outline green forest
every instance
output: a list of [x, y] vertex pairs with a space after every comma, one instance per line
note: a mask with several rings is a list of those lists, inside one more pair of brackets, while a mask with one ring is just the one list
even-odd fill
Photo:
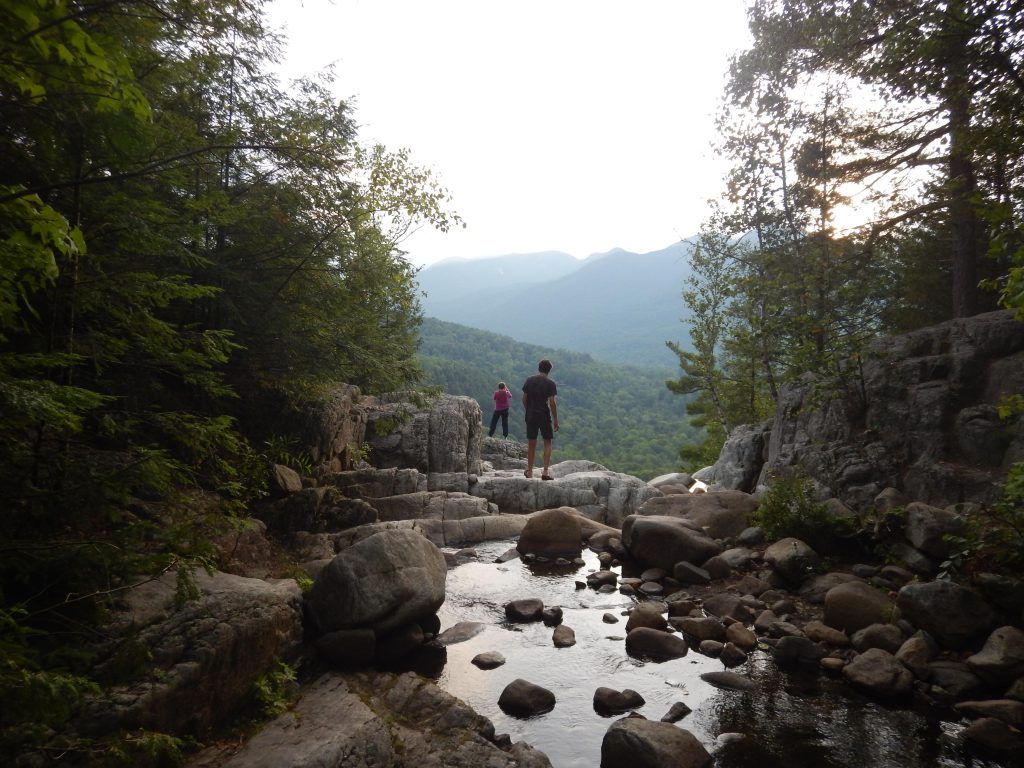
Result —
[[[1024, 8], [1009, 0], [925, 1], [749, 0], [751, 44], [733, 58], [721, 105], [717, 152], [729, 165], [724, 194], [712, 203], [692, 259], [693, 280], [679, 292], [691, 315], [688, 347], [672, 343], [680, 368], [666, 373], [612, 367], [568, 351], [545, 350], [422, 320], [412, 267], [402, 250], [402, 239], [419, 227], [447, 230], [464, 225], [444, 187], [406, 151], [361, 142], [352, 105], [336, 96], [330, 75], [283, 84], [272, 74], [281, 42], [266, 23], [263, 0], [0, 0], [0, 506], [0, 762], [30, 753], [76, 765], [167, 765], [181, 762], [186, 741], [168, 734], [140, 732], [57, 740], [87, 699], [151, 669], [145, 648], [128, 644], [97, 674], [105, 618], [127, 590], [167, 572], [177, 573], [180, 600], [195, 596], [195, 570], [213, 567], [213, 536], [246, 527], [251, 503], [266, 493], [271, 463], [293, 460], [301, 451], [288, 434], [297, 413], [342, 381], [373, 394], [432, 383], [473, 395], [490, 415], [490, 394], [501, 379], [516, 393], [541, 353], [552, 357], [562, 410], [556, 458], [584, 457], [642, 476], [673, 468], [682, 446], [687, 469], [712, 460], [729, 429], [770, 415], [783, 385], [812, 376], [826, 398], [830, 388], [857, 389], [862, 350], [876, 337], [1002, 306], [1024, 309]], [[1007, 484], [1018, 510], [1024, 507], [1024, 465], [1015, 466]]]
[[[584, 354], [529, 345], [510, 338], [426, 317], [421, 325], [420, 365], [424, 372], [424, 383], [441, 387], [446, 393], [471, 396], [480, 403], [485, 428], [489, 426], [493, 405], [493, 394], [499, 381], [504, 381], [514, 395], [509, 420], [510, 437], [525, 442], [525, 421], [520, 399], [522, 383], [537, 370], [538, 361], [547, 356], [555, 366], [550, 375], [559, 388], [557, 398], [560, 429], [554, 440], [553, 461], [575, 458], [594, 460], [612, 470], [648, 479], [678, 469], [680, 445], [701, 441], [702, 431], [690, 425], [685, 415], [685, 399], [673, 396], [664, 384], [673, 374], [671, 370], [609, 364]], [[501, 435], [500, 423], [495, 434]]]

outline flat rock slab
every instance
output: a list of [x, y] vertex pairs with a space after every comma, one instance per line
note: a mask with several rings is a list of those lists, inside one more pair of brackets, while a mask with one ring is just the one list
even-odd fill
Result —
[[443, 631], [436, 637], [434, 642], [442, 646], [446, 646], [464, 642], [474, 637], [484, 630], [486, 625], [480, 622], [460, 622]]
[[520, 742], [507, 753], [491, 742], [495, 731], [490, 721], [472, 711], [467, 705], [415, 674], [361, 673], [351, 675], [329, 674], [310, 684], [292, 710], [273, 720], [232, 755], [225, 748], [205, 750], [187, 764], [188, 768], [319, 768], [326, 766], [372, 765], [378, 768], [398, 768], [407, 764], [409, 754], [417, 755], [417, 764], [450, 766], [454, 768], [551, 768], [546, 756]]
[[702, 674], [701, 679], [717, 688], [728, 690], [747, 691], [753, 691], [756, 687], [755, 683], [749, 678], [736, 673], [725, 671], [717, 671]]

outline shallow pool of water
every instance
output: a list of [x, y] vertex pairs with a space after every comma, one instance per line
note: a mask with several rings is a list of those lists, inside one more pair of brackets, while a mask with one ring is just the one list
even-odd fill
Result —
[[[593, 709], [593, 693], [600, 686], [638, 691], [647, 702], [637, 712], [658, 721], [675, 701], [683, 701], [694, 711], [677, 724], [694, 733], [715, 757], [718, 768], [781, 768], [785, 766], [930, 768], [934, 766], [984, 768], [1001, 764], [971, 758], [959, 747], [958, 724], [932, 719], [916, 711], [887, 708], [814, 671], [801, 675], [779, 671], [764, 652], [754, 652], [746, 664], [733, 670], [757, 681], [755, 692], [720, 691], [700, 679], [702, 673], [725, 668], [719, 661], [692, 651], [683, 658], [655, 664], [632, 658], [625, 653], [625, 611], [634, 603], [629, 596], [576, 589], [575, 583], [599, 567], [596, 554], [584, 551], [585, 567], [531, 566], [517, 559], [501, 565], [493, 560], [515, 543], [505, 541], [477, 545], [479, 559], [448, 570], [446, 600], [439, 613], [443, 630], [463, 621], [483, 622], [485, 629], [470, 640], [424, 653], [419, 670], [494, 722], [497, 733], [508, 733], [514, 741], [524, 740], [547, 754], [555, 768], [598, 768], [604, 731], [621, 715], [606, 718]], [[575, 630], [576, 646], [561, 649], [553, 647], [552, 628], [539, 623], [515, 624], [505, 621], [504, 604], [519, 598], [540, 598], [547, 607], [562, 607], [564, 624]], [[496, 705], [502, 689], [518, 677], [552, 690], [557, 700], [553, 711], [526, 720], [508, 716]], [[473, 656], [486, 651], [498, 651], [508, 660], [503, 666], [484, 672], [471, 663]], [[601, 619], [608, 612], [620, 621], [610, 625]], [[720, 737], [724, 734], [745, 734], [744, 738]]]

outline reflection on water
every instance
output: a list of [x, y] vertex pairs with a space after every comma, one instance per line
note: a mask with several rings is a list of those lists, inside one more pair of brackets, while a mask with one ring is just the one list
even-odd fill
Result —
[[[724, 668], [719, 661], [691, 651], [686, 657], [661, 663], [642, 662], [625, 655], [625, 615], [618, 624], [603, 623], [604, 613], [620, 614], [633, 604], [628, 596], [576, 589], [575, 584], [598, 567], [596, 554], [584, 552], [585, 567], [530, 566], [518, 560], [498, 565], [492, 561], [510, 546], [510, 542], [492, 542], [476, 547], [481, 559], [451, 568], [447, 580], [447, 598], [439, 613], [443, 630], [461, 621], [481, 621], [488, 626], [471, 640], [441, 648], [424, 648], [415, 668], [492, 720], [497, 730], [546, 752], [555, 768], [598, 768], [603, 734], [618, 716], [604, 717], [593, 709], [593, 693], [600, 686], [638, 691], [647, 703], [636, 711], [658, 721], [676, 701], [683, 701], [695, 711], [678, 724], [693, 732], [715, 756], [718, 768], [789, 768], [793, 766], [930, 768], [934, 766], [983, 768], [997, 765], [963, 756], [956, 736], [959, 726], [929, 719], [914, 711], [888, 709], [858, 695], [839, 682], [818, 674], [781, 673], [760, 651], [735, 671], [757, 680], [757, 690], [751, 693], [719, 690], [700, 680], [700, 674]], [[505, 622], [504, 605], [512, 599], [541, 598], [546, 606], [563, 608], [563, 622], [574, 630], [577, 642], [572, 648], [554, 648], [551, 628], [539, 623], [520, 625]], [[554, 691], [557, 703], [551, 712], [525, 720], [509, 717], [496, 704], [505, 685], [519, 677]], [[480, 670], [470, 662], [474, 655], [493, 650], [504, 654], [508, 663], [491, 671]], [[741, 737], [719, 737], [725, 734], [745, 734]]]

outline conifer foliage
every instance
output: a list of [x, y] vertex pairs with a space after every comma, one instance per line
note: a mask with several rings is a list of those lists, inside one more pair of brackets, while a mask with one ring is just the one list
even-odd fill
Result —
[[[352, 382], [370, 391], [405, 386], [418, 377], [414, 356], [420, 314], [411, 268], [398, 248], [403, 233], [424, 224], [444, 229], [460, 223], [443, 189], [404, 152], [358, 145], [352, 109], [331, 96], [329, 78], [282, 85], [269, 73], [280, 43], [264, 26], [260, 0], [129, 0], [117, 3], [63, 0], [0, 0], [0, 343], [0, 605], [0, 700], [0, 755], [18, 754], [73, 712], [76, 698], [96, 691], [82, 649], [105, 605], [133, 583], [175, 568], [187, 596], [189, 568], [207, 564], [210, 532], [223, 528], [259, 487], [262, 462], [247, 437], [269, 438], [268, 402], [280, 414], [334, 382]], [[187, 501], [173, 490], [195, 488]]]

